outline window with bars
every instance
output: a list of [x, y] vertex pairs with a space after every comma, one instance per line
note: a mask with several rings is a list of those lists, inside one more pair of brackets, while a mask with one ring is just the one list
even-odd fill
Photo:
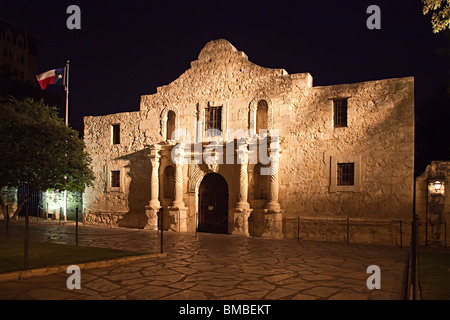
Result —
[[344, 98], [346, 99], [337, 99], [333, 100], [334, 108], [334, 127], [347, 127], [347, 103], [348, 99]]
[[112, 126], [112, 144], [120, 144], [120, 124], [115, 124], [113, 125]]
[[354, 174], [355, 168], [354, 163], [338, 163], [337, 166], [337, 186], [353, 186], [354, 184]]
[[111, 171], [111, 188], [120, 188], [120, 171]]
[[[209, 108], [205, 108], [205, 126], [206, 136], [216, 135], [214, 133], [214, 131], [218, 132], [216, 130], [220, 131], [222, 130], [221, 125], [221, 123], [222, 107], [207, 107]], [[215, 129], [215, 130], [211, 130], [211, 129]]]

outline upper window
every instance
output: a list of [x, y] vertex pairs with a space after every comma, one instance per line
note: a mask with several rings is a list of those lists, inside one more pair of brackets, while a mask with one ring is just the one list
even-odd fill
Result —
[[205, 126], [206, 136], [210, 136], [220, 134], [219, 132], [223, 129], [221, 124], [222, 118], [222, 107], [208, 107], [206, 108], [205, 109]]
[[172, 140], [172, 136], [175, 130], [175, 125], [176, 115], [174, 111], [170, 110], [167, 114], [166, 131], [166, 140]]
[[113, 125], [112, 126], [112, 144], [120, 144], [120, 124], [115, 124]]
[[337, 163], [337, 186], [352, 186], [354, 185], [355, 169], [354, 163]]
[[111, 188], [120, 188], [120, 171], [111, 171]]
[[347, 103], [348, 99], [335, 99], [334, 101], [333, 99], [334, 109], [334, 127], [347, 127]]
[[262, 130], [267, 130], [268, 128], [268, 105], [266, 101], [261, 99], [258, 103], [257, 107], [256, 120], [256, 133], [258, 134], [262, 134]]

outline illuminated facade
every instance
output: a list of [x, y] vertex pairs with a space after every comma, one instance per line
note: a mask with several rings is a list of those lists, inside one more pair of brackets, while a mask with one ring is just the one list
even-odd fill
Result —
[[95, 185], [84, 192], [84, 203], [87, 223], [157, 229], [163, 215], [165, 229], [180, 232], [202, 231], [279, 238], [294, 238], [341, 241], [345, 236], [343, 221], [352, 220], [351, 241], [397, 244], [399, 237], [398, 220], [410, 221], [412, 213], [414, 148], [414, 81], [412, 77], [315, 87], [310, 73], [289, 74], [285, 69], [264, 68], [251, 63], [245, 54], [223, 39], [208, 42], [188, 70], [170, 84], [157, 88], [157, 93], [142, 96], [139, 111], [84, 118], [86, 147], [93, 160], [92, 165], [96, 177]]

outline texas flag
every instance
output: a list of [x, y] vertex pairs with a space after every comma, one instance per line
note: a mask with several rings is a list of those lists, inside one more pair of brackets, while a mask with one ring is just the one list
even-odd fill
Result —
[[48, 85], [54, 85], [58, 84], [63, 85], [64, 83], [64, 74], [65, 68], [61, 68], [57, 69], [54, 69], [40, 74], [36, 76], [38, 82], [42, 90], [46, 89]]

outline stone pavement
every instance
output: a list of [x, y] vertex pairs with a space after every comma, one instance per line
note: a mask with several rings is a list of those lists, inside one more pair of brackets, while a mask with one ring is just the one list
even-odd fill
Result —
[[[266, 239], [216, 234], [198, 233], [196, 238], [193, 233], [164, 232], [164, 251], [168, 256], [107, 267], [81, 270], [81, 290], [70, 290], [65, 286], [69, 274], [63, 273], [12, 281], [0, 282], [0, 300], [36, 299], [43, 300], [115, 299], [152, 300], [290, 300], [334, 299], [339, 300], [404, 299], [404, 279], [408, 248], [387, 247], [370, 245], [320, 242]], [[155, 253], [160, 252], [160, 235], [153, 231], [87, 226], [79, 226], [79, 246], [95, 246]], [[75, 225], [59, 225], [48, 223], [31, 223], [30, 228], [31, 240], [75, 244]], [[365, 284], [369, 276], [366, 272], [369, 265], [378, 265], [381, 270], [381, 290], [369, 290]], [[24, 233], [20, 221], [12, 224], [10, 228], [11, 237], [19, 237]], [[5, 226], [0, 222], [0, 241], [5, 238]]]

